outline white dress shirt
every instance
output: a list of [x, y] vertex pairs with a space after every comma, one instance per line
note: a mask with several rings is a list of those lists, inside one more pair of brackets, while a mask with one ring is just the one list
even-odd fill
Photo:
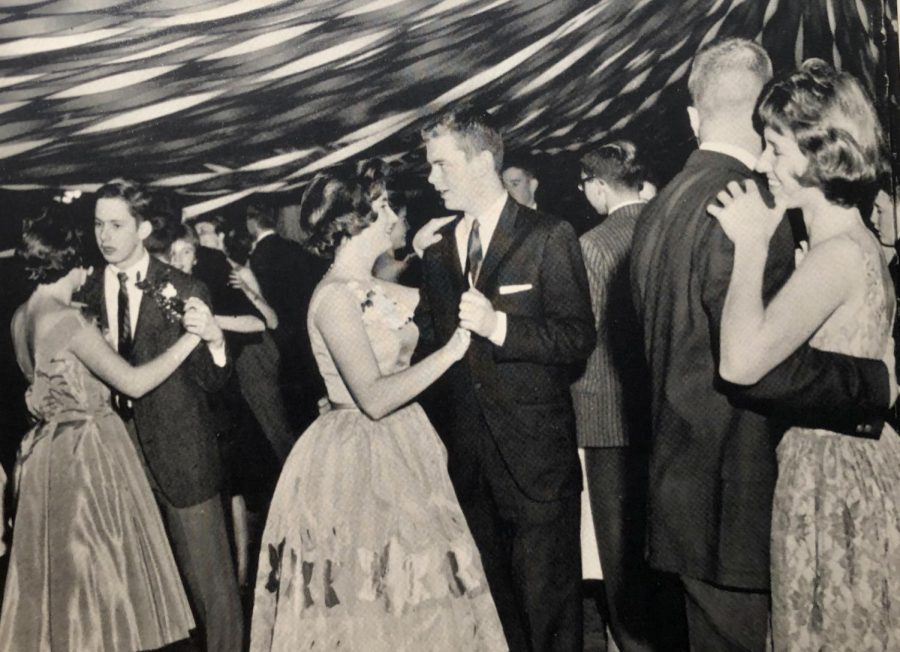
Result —
[[[456, 241], [461, 268], [465, 270], [468, 251], [468, 238], [474, 221], [477, 217], [479, 225], [479, 238], [481, 242], [483, 261], [487, 258], [490, 243], [509, 196], [507, 192], [503, 192], [491, 203], [482, 215], [474, 216], [467, 213], [457, 224], [455, 232]], [[507, 327], [506, 313], [496, 310], [497, 322], [494, 329], [488, 339], [497, 346], [502, 346], [505, 340]]]
[[110, 343], [116, 350], [118, 346], [118, 296], [120, 284], [118, 274], [124, 271], [128, 276], [126, 287], [129, 298], [129, 313], [132, 339], [136, 330], [143, 291], [135, 286], [136, 282], [146, 279], [150, 261], [149, 253], [145, 250], [137, 263], [127, 270], [123, 270], [111, 264], [107, 265], [104, 272], [104, 293], [107, 311]]
[[[129, 298], [129, 314], [132, 338], [134, 338], [139, 317], [139, 311], [144, 292], [140, 288], [136, 287], [136, 283], [146, 279], [150, 262], [149, 253], [145, 250], [137, 263], [127, 270], [123, 270], [111, 264], [107, 265], [104, 271], [104, 296], [106, 305], [108, 321], [109, 342], [114, 349], [118, 350], [118, 294], [120, 285], [118, 277], [119, 272], [125, 272], [128, 277], [126, 281], [126, 288]], [[224, 344], [217, 345], [207, 345], [215, 366], [224, 367], [228, 359]]]

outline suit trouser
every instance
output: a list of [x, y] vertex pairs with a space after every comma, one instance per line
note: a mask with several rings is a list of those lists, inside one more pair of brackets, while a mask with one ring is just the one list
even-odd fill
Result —
[[464, 513], [480, 553], [492, 595], [498, 611], [511, 652], [583, 652], [583, 617], [580, 590], [581, 573], [580, 550], [580, 496], [576, 494], [552, 501], [538, 502], [525, 495], [514, 482], [490, 434], [483, 431], [479, 456], [451, 454], [451, 474]]
[[[645, 511], [640, 461], [635, 450], [624, 447], [585, 447], [586, 480], [603, 571], [603, 579], [609, 614], [609, 625], [618, 647], [624, 652], [651, 650], [651, 599], [654, 577], [643, 556]], [[670, 614], [654, 614], [665, 619]]]
[[682, 575], [682, 582], [685, 589], [686, 611], [691, 652], [762, 652], [767, 649], [766, 642], [769, 617], [770, 597], [768, 592], [744, 590], [718, 586]]
[[277, 381], [280, 364], [280, 355], [272, 337], [265, 333], [261, 342], [245, 344], [235, 361], [235, 369], [238, 375], [240, 390], [277, 457], [280, 464], [284, 462], [296, 441], [296, 437], [289, 424], [286, 407]]
[[126, 420], [126, 427], [135, 444], [161, 512], [177, 566], [182, 576], [196, 618], [205, 631], [206, 649], [210, 652], [237, 652], [241, 649], [243, 634], [243, 616], [237, 585], [237, 580], [227, 534], [221, 494], [217, 494], [198, 504], [185, 507], [174, 506], [163, 494], [147, 464], [137, 438], [133, 420]]

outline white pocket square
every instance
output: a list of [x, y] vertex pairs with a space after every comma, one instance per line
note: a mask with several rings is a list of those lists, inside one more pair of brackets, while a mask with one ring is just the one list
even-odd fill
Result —
[[533, 284], [518, 284], [516, 285], [507, 285], [499, 287], [499, 295], [505, 295], [518, 293], [530, 290], [533, 288]]

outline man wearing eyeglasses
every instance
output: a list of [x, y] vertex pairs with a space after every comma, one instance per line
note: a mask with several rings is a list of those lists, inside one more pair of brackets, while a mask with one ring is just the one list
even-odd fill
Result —
[[649, 404], [649, 383], [635, 311], [631, 301], [628, 260], [634, 228], [645, 204], [638, 195], [647, 173], [637, 158], [635, 146], [629, 141], [615, 141], [588, 152], [580, 159], [580, 188], [595, 211], [607, 218], [579, 238], [587, 271], [598, 338], [583, 375], [571, 386], [579, 449], [585, 472], [586, 492], [582, 513], [582, 554], [585, 579], [603, 579], [607, 608], [606, 621], [618, 647], [624, 652], [651, 650], [649, 595], [652, 574], [642, 556], [645, 516], [647, 415]]

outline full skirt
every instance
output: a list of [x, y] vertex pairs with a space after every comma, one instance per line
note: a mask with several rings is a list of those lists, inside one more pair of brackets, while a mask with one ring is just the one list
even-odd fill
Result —
[[276, 489], [262, 541], [252, 622], [251, 651], [345, 650], [386, 651], [491, 651], [507, 649], [479, 556], [447, 474], [446, 451], [421, 408], [414, 403], [376, 422], [354, 409], [337, 409], [318, 418], [298, 441], [286, 463]]
[[17, 497], [9, 567], [0, 620], [0, 650], [76, 652], [148, 650], [186, 638], [194, 622], [154, 497], [137, 453], [119, 416], [111, 413], [58, 422], [43, 423], [28, 433], [21, 445], [16, 469]]
[[778, 449], [779, 474], [773, 505], [772, 550], [772, 636], [775, 650], [805, 651], [892, 652], [900, 650], [900, 437], [887, 425], [879, 440], [860, 439], [821, 431], [794, 429], [787, 432]]

